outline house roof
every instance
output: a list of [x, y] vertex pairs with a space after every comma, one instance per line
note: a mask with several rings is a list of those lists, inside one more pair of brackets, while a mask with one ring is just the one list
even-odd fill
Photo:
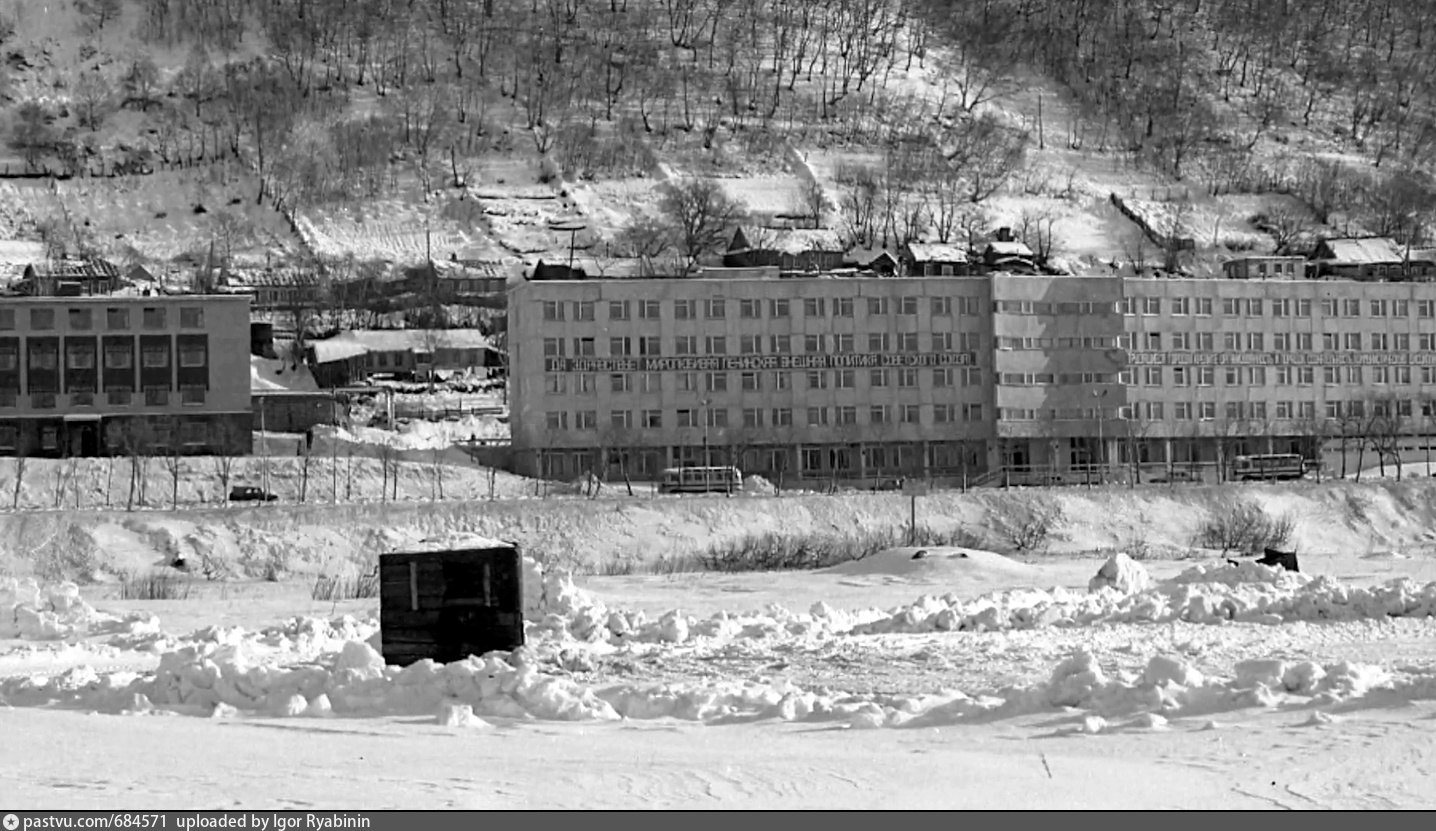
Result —
[[119, 270], [112, 262], [98, 258], [83, 260], [69, 260], [52, 263], [32, 263], [33, 272], [40, 277], [53, 277], [63, 279], [113, 279], [119, 277]]
[[987, 243], [986, 252], [1004, 257], [1018, 257], [1029, 258], [1033, 257], [1033, 253], [1024, 243], [1016, 241], [1002, 241], [998, 240]]
[[757, 227], [741, 228], [743, 235], [749, 246], [748, 250], [771, 251], [794, 255], [813, 251], [842, 252], [846, 248], [837, 230], [822, 228], [810, 229]]
[[[646, 276], [644, 269], [644, 261], [637, 258], [607, 258], [603, 259], [576, 255], [572, 260], [572, 269], [581, 270], [590, 278], [633, 278]], [[570, 261], [568, 257], [557, 257], [550, 259], [539, 258], [535, 263], [535, 272], [541, 264], [546, 269], [560, 269], [569, 267]]]
[[1384, 237], [1332, 239], [1323, 241], [1331, 254], [1331, 261], [1340, 264], [1400, 263], [1404, 261], [1405, 257], [1394, 241]]
[[868, 266], [885, 256], [894, 262], [898, 259], [892, 252], [884, 248], [855, 248], [847, 253], [847, 260], [860, 266]]
[[1436, 263], [1436, 248], [1413, 248], [1409, 253], [1409, 261], [1413, 262], [1428, 263]]
[[226, 278], [231, 286], [240, 287], [305, 287], [318, 285], [320, 281], [318, 276], [313, 273], [290, 269], [277, 269], [264, 271], [244, 270], [226, 272]]
[[942, 243], [919, 243], [915, 242], [907, 244], [909, 252], [914, 262], [946, 262], [965, 263], [969, 260], [965, 248], [954, 245]]
[[308, 343], [313, 347], [316, 362], [325, 363], [359, 356], [372, 352], [398, 352], [412, 350], [443, 349], [475, 349], [492, 348], [491, 340], [477, 330], [462, 329], [429, 330], [423, 329], [397, 329], [393, 330], [351, 330], [323, 340], [313, 340]]

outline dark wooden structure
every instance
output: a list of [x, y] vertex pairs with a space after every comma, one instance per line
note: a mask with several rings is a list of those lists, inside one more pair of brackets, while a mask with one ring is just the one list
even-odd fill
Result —
[[443, 664], [498, 650], [511, 651], [524, 643], [522, 563], [518, 546], [477, 540], [380, 555], [381, 651], [387, 664], [406, 665], [428, 658]]

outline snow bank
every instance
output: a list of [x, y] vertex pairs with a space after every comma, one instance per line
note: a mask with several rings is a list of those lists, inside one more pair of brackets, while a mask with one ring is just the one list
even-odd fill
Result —
[[1126, 554], [1119, 552], [1108, 559], [1089, 583], [1089, 591], [1097, 592], [1104, 588], [1111, 588], [1122, 594], [1128, 594], [1149, 590], [1152, 584], [1151, 578], [1146, 569]]
[[450, 421], [432, 421], [416, 420], [401, 424], [393, 431], [372, 427], [337, 428], [327, 425], [315, 426], [316, 439], [367, 445], [390, 446], [400, 450], [444, 449], [474, 439], [503, 439], [509, 437], [509, 425], [492, 416], [466, 416]]
[[834, 574], [903, 576], [919, 574], [950, 574], [956, 577], [969, 572], [980, 572], [1019, 576], [1035, 575], [1038, 570], [1032, 566], [1018, 562], [997, 553], [969, 548], [945, 546], [908, 546], [883, 550], [866, 557], [834, 566], [827, 570]]
[[133, 613], [122, 616], [99, 612], [82, 599], [77, 584], [64, 582], [42, 588], [33, 580], [0, 579], [0, 638], [15, 638], [37, 640], [52, 640], [112, 632], [136, 634], [158, 631], [158, 620], [147, 613]]
[[[1420, 585], [1406, 577], [1373, 587], [1351, 587], [1327, 577], [1315, 577], [1244, 561], [1240, 565], [1197, 566], [1164, 583], [1125, 595], [1101, 573], [1092, 581], [1095, 591], [1084, 595], [1059, 588], [1049, 591], [1022, 589], [997, 592], [966, 601], [952, 594], [924, 598], [884, 617], [855, 627], [852, 634], [910, 633], [940, 631], [986, 631], [1064, 625], [1185, 621], [1195, 623], [1233, 621], [1272, 624], [1297, 621], [1436, 616], [1436, 583]], [[1141, 580], [1129, 571], [1127, 581]]]
[[534, 653], [526, 648], [441, 665], [425, 660], [406, 667], [387, 666], [370, 644], [354, 640], [320, 660], [286, 664], [261, 659], [247, 640], [231, 644], [201, 643], [164, 654], [156, 672], [142, 676], [131, 672], [99, 673], [88, 667], [73, 668], [54, 676], [33, 676], [0, 681], [0, 697], [14, 706], [69, 706], [125, 715], [161, 710], [220, 718], [250, 714], [284, 718], [329, 716], [428, 715], [448, 727], [483, 728], [493, 719], [570, 721], [668, 718], [697, 721], [747, 717], [792, 721], [840, 721], [857, 728], [938, 726], [980, 717], [1013, 717], [1068, 708], [1086, 713], [1076, 732], [1099, 733], [1111, 729], [1111, 719], [1128, 718], [1125, 728], [1160, 729], [1169, 719], [1281, 704], [1329, 705], [1354, 700], [1378, 691], [1416, 699], [1436, 696], [1436, 674], [1397, 680], [1378, 667], [1348, 663], [1321, 665], [1311, 662], [1249, 661], [1238, 664], [1232, 677], [1208, 677], [1177, 657], [1154, 656], [1139, 676], [1129, 672], [1110, 678], [1092, 652], [1079, 651], [1057, 665], [1046, 682], [977, 695], [955, 692], [932, 695], [842, 695], [804, 690], [788, 682], [728, 681], [594, 687], [542, 670]]

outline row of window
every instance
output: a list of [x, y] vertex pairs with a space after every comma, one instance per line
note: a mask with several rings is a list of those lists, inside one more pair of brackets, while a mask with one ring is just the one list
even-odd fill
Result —
[[[1226, 317], [1311, 317], [1318, 303], [1323, 317], [1410, 317], [1413, 307], [1418, 318], [1436, 318], [1436, 299], [1287, 298], [1127, 297], [1112, 303], [1097, 301], [1054, 302], [1006, 300], [992, 301], [991, 312], [1003, 314], [1069, 316], [1116, 313], [1145, 316], [1182, 316], [1214, 316], [1217, 312]], [[738, 319], [791, 318], [794, 304], [800, 304], [804, 318], [855, 317], [857, 309], [865, 309], [868, 316], [919, 315], [924, 303], [932, 316], [981, 315], [987, 310], [980, 297], [906, 297], [767, 299], [679, 299], [670, 301], [673, 320], [727, 320], [730, 307], [736, 306]], [[544, 300], [541, 313], [544, 321], [597, 321], [598, 301]], [[661, 320], [663, 300], [615, 300], [606, 302], [609, 321]]]
[[[793, 389], [793, 375], [801, 375], [805, 380], [805, 389], [857, 389], [860, 370], [842, 369], [838, 370], [775, 371], [748, 371], [737, 373], [736, 386], [732, 386], [729, 372], [688, 372], [672, 373], [672, 388], [679, 392], [727, 392], [733, 390], [746, 392], [781, 391]], [[610, 393], [656, 393], [665, 390], [664, 374], [655, 372], [613, 373], [608, 375], [607, 388]], [[545, 376], [545, 392], [552, 395], [575, 394], [597, 394], [600, 376], [592, 373], [561, 374], [550, 373]], [[866, 369], [867, 387], [872, 388], [916, 388], [920, 386], [920, 370], [916, 368]], [[941, 367], [928, 370], [932, 387], [981, 386], [982, 370], [975, 367]]]
[[[49, 346], [31, 342], [28, 347], [26, 364], [30, 370], [53, 371], [59, 368], [60, 351], [57, 345]], [[65, 369], [70, 370], [93, 370], [96, 365], [96, 350], [92, 344], [67, 344], [65, 351]], [[128, 370], [134, 367], [135, 352], [129, 344], [118, 346], [107, 346], [103, 351], [104, 369], [109, 370]], [[207, 347], [202, 344], [183, 344], [178, 349], [178, 365], [183, 368], [201, 368], [207, 366]], [[167, 345], [143, 347], [140, 353], [141, 367], [151, 369], [170, 368], [170, 350]], [[20, 366], [19, 349], [15, 347], [0, 348], [0, 371], [14, 371]]]
[[[673, 320], [727, 320], [730, 308], [736, 307], [738, 319], [782, 319], [792, 317], [794, 305], [799, 305], [805, 318], [856, 317], [856, 309], [865, 309], [868, 316], [895, 314], [913, 316], [920, 314], [923, 297], [905, 297], [831, 298], [819, 297], [794, 300], [786, 298], [730, 300], [723, 298], [669, 300]], [[607, 300], [607, 320], [614, 321], [662, 319], [662, 300]], [[595, 321], [599, 301], [574, 301], [546, 300], [542, 303], [542, 320], [552, 322], [565, 321], [571, 306], [571, 319], [575, 321]], [[969, 297], [926, 297], [928, 311], [932, 316], [981, 315], [984, 310], [981, 298]]]
[[[87, 307], [65, 309], [69, 331], [91, 330], [97, 328], [97, 310]], [[28, 320], [29, 330], [52, 330], [56, 328], [59, 310], [52, 307], [29, 308]], [[104, 310], [105, 329], [109, 331], [124, 331], [131, 329], [131, 307], [109, 307]], [[141, 307], [141, 329], [164, 329], [167, 325], [167, 307]], [[200, 307], [190, 307], [180, 306], [179, 311], [180, 327], [186, 329], [204, 329], [204, 309]], [[16, 330], [16, 308], [0, 308], [0, 330]]]
[[[127, 388], [112, 387], [105, 390], [102, 397], [98, 390], [69, 387], [66, 393], [68, 406], [73, 407], [95, 406], [100, 400], [109, 407], [129, 406], [135, 403], [135, 391]], [[57, 409], [59, 393], [55, 391], [39, 391], [31, 389], [26, 399], [30, 408], [40, 410]], [[163, 387], [146, 387], [140, 393], [143, 406], [167, 406], [171, 401], [173, 390]], [[206, 404], [207, 390], [203, 385], [186, 385], [179, 388], [179, 403], [186, 406], [200, 406]], [[17, 408], [21, 400], [18, 392], [13, 390], [0, 390], [0, 408]]]
[[1318, 301], [1322, 318], [1362, 317], [1364, 308], [1368, 316], [1376, 318], [1403, 318], [1411, 316], [1413, 304], [1418, 318], [1436, 318], [1436, 300], [1336, 298], [1243, 298], [1231, 297], [1216, 299], [1208, 297], [1127, 297], [1119, 304], [1124, 315], [1155, 316], [1163, 314], [1164, 306], [1169, 316], [1212, 316], [1214, 308], [1219, 308], [1223, 317], [1264, 317], [1269, 307], [1271, 317], [1311, 317], [1315, 305]]
[[[763, 351], [764, 335], [741, 335], [736, 340], [739, 355], [778, 354], [796, 354], [793, 346], [800, 341], [805, 354], [856, 353], [858, 345], [865, 345], [868, 353], [919, 352], [921, 347], [919, 332], [891, 333], [867, 333], [865, 340], [854, 334], [767, 335], [768, 353]], [[607, 357], [718, 355], [729, 355], [729, 337], [721, 335], [704, 336], [701, 341], [698, 335], [678, 335], [673, 338], [671, 352], [664, 352], [660, 336], [609, 337]], [[981, 349], [982, 337], [979, 333], [931, 332], [928, 341], [932, 352], [975, 352]], [[598, 340], [593, 337], [574, 337], [572, 341], [572, 357], [597, 357]], [[565, 357], [567, 342], [562, 338], [553, 337], [542, 340], [544, 357]]]
[[1386, 385], [1436, 384], [1436, 367], [1384, 366], [1287, 366], [1275, 367], [1253, 366], [1225, 366], [1163, 367], [1153, 366], [1127, 369], [1118, 374], [1118, 382], [1128, 386], [1160, 387], [1167, 386], [1184, 387], [1188, 386], [1211, 387], [1221, 378], [1224, 386], [1266, 386], [1270, 380], [1277, 386], [1314, 386], [1317, 382], [1319, 368], [1321, 384], [1359, 386], [1367, 384]]
[[[999, 408], [998, 419], [1005, 421], [1045, 421], [1090, 420], [1115, 416], [1119, 419], [1130, 421], [1167, 421], [1170, 403], [1170, 419], [1177, 421], [1214, 421], [1220, 416], [1228, 421], [1317, 419], [1318, 406], [1316, 401], [1275, 401], [1225, 401], [1135, 402], [1112, 411], [1089, 408], [1047, 409]], [[1366, 417], [1385, 418], [1411, 418], [1416, 411], [1426, 418], [1436, 416], [1436, 402], [1425, 401], [1420, 403], [1407, 399], [1382, 399], [1369, 402], [1362, 400], [1326, 400], [1321, 410], [1323, 417], [1329, 420]]]
[[[1165, 342], [1172, 351], [1213, 352], [1219, 344], [1222, 352], [1266, 351], [1269, 335], [1272, 352], [1313, 351], [1318, 343], [1315, 332], [1227, 332], [1165, 333], [1149, 332], [1123, 334], [1117, 340], [1118, 348], [1160, 352]], [[1436, 333], [1420, 333], [1416, 334], [1397, 332], [1326, 332], [1320, 334], [1320, 350], [1325, 352], [1348, 351], [1411, 351], [1413, 342], [1419, 351], [1436, 351]]]
[[572, 421], [568, 411], [550, 411], [545, 414], [545, 426], [548, 431], [615, 429], [663, 429], [668, 414], [672, 417], [671, 425], [680, 428], [708, 428], [721, 429], [736, 426], [747, 428], [792, 427], [799, 423], [816, 428], [834, 426], [908, 424], [922, 424], [924, 409], [930, 412], [928, 423], [941, 424], [983, 421], [983, 406], [975, 403], [959, 405], [948, 404], [928, 405], [915, 404], [821, 407], [800, 408], [796, 411], [792, 408], [747, 408], [732, 411], [738, 415], [731, 418], [728, 408], [680, 408], [666, 414], [663, 409], [625, 410], [609, 410], [607, 420], [601, 424], [597, 410], [580, 410], [572, 413]]
[[[210, 421], [202, 418], [183, 418], [178, 421], [178, 438], [181, 445], [189, 447], [205, 446], [210, 440]], [[144, 438], [160, 446], [168, 446], [175, 431], [168, 424], [154, 424], [148, 428]], [[59, 429], [52, 425], [42, 425], [37, 436], [40, 449], [47, 451], [57, 450], [59, 446]], [[0, 425], [0, 452], [14, 452], [19, 440], [19, 429], [12, 425]], [[112, 433], [109, 439], [113, 445], [123, 441], [123, 428], [116, 424], [107, 425]]]

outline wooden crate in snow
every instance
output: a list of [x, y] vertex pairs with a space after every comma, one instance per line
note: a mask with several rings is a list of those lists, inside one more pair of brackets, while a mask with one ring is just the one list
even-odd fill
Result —
[[388, 664], [407, 665], [426, 658], [446, 663], [497, 650], [512, 650], [523, 644], [523, 600], [521, 556], [517, 546], [499, 541], [471, 539], [416, 546], [413, 550], [380, 555], [381, 651]]

